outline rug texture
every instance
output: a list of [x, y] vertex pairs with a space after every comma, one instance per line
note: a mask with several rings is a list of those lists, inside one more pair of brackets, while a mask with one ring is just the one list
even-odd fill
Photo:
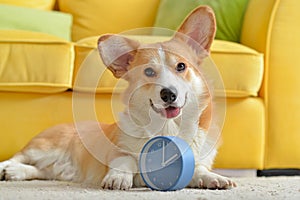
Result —
[[52, 181], [35, 181], [13, 182], [0, 182], [0, 200], [16, 200], [20, 199], [29, 200], [48, 200], [56, 199], [73, 200], [96, 199], [123, 200], [127, 199], [130, 200], [167, 199], [176, 200], [187, 199], [206, 200], [215, 199], [222, 200], [235, 199], [250, 200], [254, 199], [259, 200], [274, 200], [300, 200], [300, 176], [293, 177], [286, 177], [236, 178], [234, 178], [239, 187], [228, 190], [216, 190], [194, 189], [184, 189], [179, 191], [167, 192], [152, 191], [147, 188], [135, 188], [128, 191], [120, 191], [102, 190], [98, 188], [88, 187], [80, 184]]

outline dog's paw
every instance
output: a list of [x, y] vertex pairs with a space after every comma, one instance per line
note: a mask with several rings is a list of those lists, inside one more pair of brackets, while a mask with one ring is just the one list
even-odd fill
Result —
[[133, 181], [133, 175], [129, 173], [121, 172], [112, 170], [111, 169], [107, 175], [106, 175], [102, 181], [101, 186], [103, 189], [122, 190], [129, 190], [131, 187], [132, 189]]
[[1, 170], [0, 173], [0, 181], [4, 181], [5, 180], [4, 175], [4, 170], [2, 169], [3, 170], [0, 169]]
[[18, 163], [13, 163], [9, 165], [4, 169], [4, 177], [2, 177], [6, 180], [17, 181], [22, 181], [26, 179], [27, 175], [26, 168], [22, 165], [24, 164]]
[[206, 174], [202, 175], [202, 176], [199, 181], [202, 183], [202, 187], [210, 189], [229, 189], [235, 187], [236, 187], [236, 183], [230, 179], [226, 177], [213, 173], [208, 173], [210, 174]]
[[215, 189], [229, 189], [237, 186], [235, 182], [228, 178], [211, 172], [208, 172], [203, 174], [195, 176], [190, 184], [190, 186], [196, 188]]
[[5, 173], [5, 169], [4, 171], [5, 167], [1, 162], [0, 164], [0, 181], [6, 180], [4, 178]]
[[0, 181], [4, 181], [5, 180], [5, 176], [6, 168], [10, 163], [11, 165], [11, 161], [10, 160], [6, 160], [8, 161], [0, 162]]

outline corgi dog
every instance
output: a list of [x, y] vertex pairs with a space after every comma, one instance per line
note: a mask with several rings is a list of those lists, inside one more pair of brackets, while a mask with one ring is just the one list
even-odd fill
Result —
[[57, 125], [42, 132], [34, 138], [19, 152], [10, 159], [0, 163], [0, 180], [19, 181], [36, 179], [69, 181], [96, 185], [105, 189], [127, 190], [133, 187], [140, 187], [145, 186], [138, 172], [138, 155], [145, 143], [152, 137], [160, 135], [167, 135], [180, 137], [190, 144], [195, 157], [195, 169], [193, 177], [188, 186], [194, 188], [225, 189], [235, 187], [235, 183], [230, 179], [211, 172], [211, 167], [217, 152], [215, 147], [208, 152], [205, 148], [210, 139], [207, 132], [212, 120], [212, 97], [206, 82], [198, 67], [209, 53], [212, 42], [215, 36], [216, 28], [215, 16], [211, 8], [204, 6], [199, 6], [185, 20], [173, 37], [168, 41], [151, 44], [142, 44], [128, 37], [113, 34], [101, 36], [98, 41], [98, 50], [103, 62], [116, 78], [126, 79], [128, 86], [123, 95], [123, 101], [126, 109], [120, 114], [119, 122], [112, 124], [105, 124], [91, 121]]

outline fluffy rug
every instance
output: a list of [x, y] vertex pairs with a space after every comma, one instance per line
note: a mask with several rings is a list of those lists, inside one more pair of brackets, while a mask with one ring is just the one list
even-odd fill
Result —
[[127, 199], [131, 200], [154, 199], [170, 199], [174, 200], [179, 199], [195, 199], [199, 200], [212, 199], [222, 199], [226, 200], [231, 199], [247, 199], [245, 200], [260, 199], [265, 200], [269, 199], [296, 200], [300, 200], [300, 176], [293, 177], [245, 178], [234, 178], [239, 187], [229, 190], [214, 190], [192, 189], [184, 189], [179, 191], [169, 192], [164, 192], [152, 191], [147, 188], [142, 188], [132, 189], [129, 191], [111, 191], [88, 187], [79, 184], [51, 181], [36, 181], [14, 182], [0, 182], [0, 200], [7, 200], [28, 199], [32, 200], [51, 199], [57, 199], [72, 200], [76, 199], [80, 200], [85, 199], [107, 199], [111, 200], [118, 199], [123, 200]]

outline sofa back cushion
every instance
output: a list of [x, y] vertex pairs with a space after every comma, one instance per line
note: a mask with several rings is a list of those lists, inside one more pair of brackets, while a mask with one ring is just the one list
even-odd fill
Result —
[[98, 35], [106, 33], [118, 33], [130, 29], [141, 27], [152, 26], [154, 22], [155, 17], [157, 8], [160, 0], [150, 0], [146, 1], [138, 0], [69, 0], [58, 0], [59, 10], [72, 14], [74, 21], [73, 20], [72, 37], [73, 41], [79, 40], [85, 37]]

